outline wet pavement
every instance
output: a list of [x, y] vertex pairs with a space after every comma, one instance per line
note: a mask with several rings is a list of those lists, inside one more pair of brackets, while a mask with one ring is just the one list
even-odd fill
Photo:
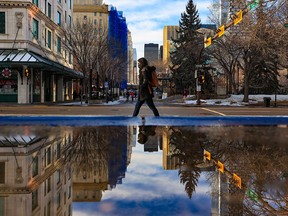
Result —
[[37, 117], [17, 117], [10, 119], [1, 119], [0, 134], [0, 215], [14, 216], [47, 215], [138, 215], [222, 215], [288, 215], [287, 197], [288, 193], [288, 147], [287, 143], [288, 133], [287, 118], [247, 118], [206, 118], [201, 121], [197, 118], [165, 118], [160, 121], [156, 118], [141, 118], [113, 117], [114, 120], [105, 121], [108, 117], [101, 117], [88, 121], [73, 121], [68, 117], [58, 117], [58, 121]]

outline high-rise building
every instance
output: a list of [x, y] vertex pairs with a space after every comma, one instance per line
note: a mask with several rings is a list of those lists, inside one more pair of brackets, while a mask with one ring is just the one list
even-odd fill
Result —
[[148, 60], [149, 64], [151, 62], [155, 62], [159, 60], [159, 44], [150, 43], [148, 44], [144, 44], [144, 57]]
[[177, 31], [179, 28], [179, 26], [164, 26], [163, 33], [163, 62], [165, 63], [169, 63], [170, 61], [170, 52], [174, 51], [175, 49], [174, 44], [172, 40], [173, 39], [178, 39], [178, 36]]
[[72, 54], [62, 46], [63, 28], [69, 26], [72, 21], [73, 7], [73, 0], [62, 1], [56, 0], [43, 1], [35, 0], [29, 1], [15, 0], [11, 1], [0, 1], [0, 63], [0, 83], [6, 83], [0, 86], [0, 102], [16, 102], [20, 104], [24, 104], [36, 102], [53, 102], [73, 99], [73, 79], [83, 78], [83, 74], [73, 70], [73, 61]]

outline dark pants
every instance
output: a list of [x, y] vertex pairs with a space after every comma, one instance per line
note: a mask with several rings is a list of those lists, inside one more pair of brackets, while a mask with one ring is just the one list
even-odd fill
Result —
[[138, 100], [135, 106], [134, 113], [133, 111], [133, 116], [137, 116], [139, 113], [141, 107], [144, 103], [145, 101], [146, 103], [151, 110], [153, 111], [154, 115], [155, 116], [159, 116], [159, 113], [156, 107], [155, 106], [152, 98], [148, 98], [148, 99], [140, 101], [141, 100]]

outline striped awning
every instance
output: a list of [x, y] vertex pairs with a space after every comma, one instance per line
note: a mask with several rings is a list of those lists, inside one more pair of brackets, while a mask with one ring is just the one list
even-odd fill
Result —
[[38, 54], [34, 53], [34, 52], [22, 49], [0, 49], [0, 68], [3, 67], [13, 67], [22, 66], [24, 65], [28, 67], [37, 67], [41, 68], [45, 71], [52, 71], [57, 74], [60, 74], [68, 76], [74, 78], [83, 78], [83, 73], [72, 69], [61, 64], [57, 62], [51, 60]]

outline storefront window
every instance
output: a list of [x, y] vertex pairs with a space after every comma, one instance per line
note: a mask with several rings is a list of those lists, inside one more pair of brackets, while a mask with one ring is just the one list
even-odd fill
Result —
[[6, 67], [8, 68], [0, 68], [0, 102], [16, 102], [17, 100], [17, 77], [17, 71], [11, 70], [13, 69]]

